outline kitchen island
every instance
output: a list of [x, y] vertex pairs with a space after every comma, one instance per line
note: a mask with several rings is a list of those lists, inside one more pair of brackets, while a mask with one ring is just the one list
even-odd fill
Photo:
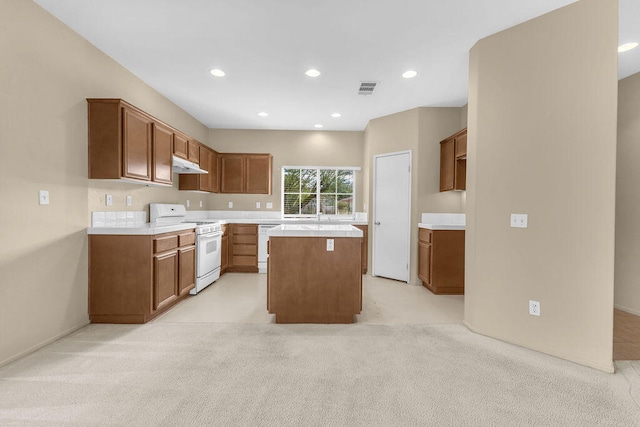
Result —
[[361, 260], [362, 230], [350, 225], [298, 224], [282, 224], [269, 231], [267, 275], [267, 310], [276, 315], [276, 323], [354, 323], [354, 314], [360, 314], [362, 307], [362, 273]]

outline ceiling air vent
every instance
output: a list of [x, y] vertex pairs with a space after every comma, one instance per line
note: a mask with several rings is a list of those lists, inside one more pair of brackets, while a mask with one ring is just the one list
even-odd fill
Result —
[[369, 95], [373, 94], [374, 91], [378, 83], [379, 82], [360, 82], [360, 85], [358, 93], [360, 95]]

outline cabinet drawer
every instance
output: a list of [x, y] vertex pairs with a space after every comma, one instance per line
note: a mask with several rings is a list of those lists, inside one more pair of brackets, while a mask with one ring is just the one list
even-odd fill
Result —
[[153, 246], [154, 250], [154, 253], [162, 252], [174, 249], [178, 247], [178, 235], [170, 235], [168, 236], [164, 236], [155, 238]]
[[257, 234], [257, 225], [233, 225], [233, 234]]
[[234, 255], [233, 258], [233, 265], [234, 267], [243, 266], [257, 266], [257, 256], [252, 256]]
[[234, 233], [233, 238], [233, 244], [244, 244], [257, 245], [257, 236], [256, 234], [250, 235], [238, 235]]
[[257, 254], [257, 246], [255, 245], [233, 245], [233, 255], [249, 255], [256, 256]]
[[194, 232], [190, 232], [188, 233], [180, 234], [179, 237], [179, 246], [181, 247], [195, 244], [195, 234]]
[[419, 231], [419, 240], [426, 243], [432, 243], [432, 230], [431, 230], [420, 228]]

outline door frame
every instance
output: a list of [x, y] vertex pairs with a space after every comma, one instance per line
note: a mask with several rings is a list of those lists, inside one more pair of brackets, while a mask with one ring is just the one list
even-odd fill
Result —
[[376, 276], [375, 270], [376, 266], [376, 259], [375, 255], [376, 251], [376, 205], [376, 195], [377, 191], [376, 172], [376, 161], [378, 158], [391, 156], [409, 154], [409, 168], [408, 193], [408, 210], [407, 214], [409, 227], [408, 225], [406, 232], [407, 240], [407, 278], [406, 283], [410, 284], [411, 276], [411, 225], [412, 203], [412, 180], [413, 176], [412, 163], [412, 150], [402, 151], [373, 155], [373, 173], [372, 178], [373, 182], [372, 209], [372, 263], [371, 272], [372, 276]]

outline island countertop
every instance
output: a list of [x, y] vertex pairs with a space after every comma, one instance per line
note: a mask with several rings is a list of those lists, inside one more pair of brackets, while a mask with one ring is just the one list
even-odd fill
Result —
[[349, 224], [283, 224], [268, 230], [268, 237], [344, 237], [363, 238], [363, 231]]

